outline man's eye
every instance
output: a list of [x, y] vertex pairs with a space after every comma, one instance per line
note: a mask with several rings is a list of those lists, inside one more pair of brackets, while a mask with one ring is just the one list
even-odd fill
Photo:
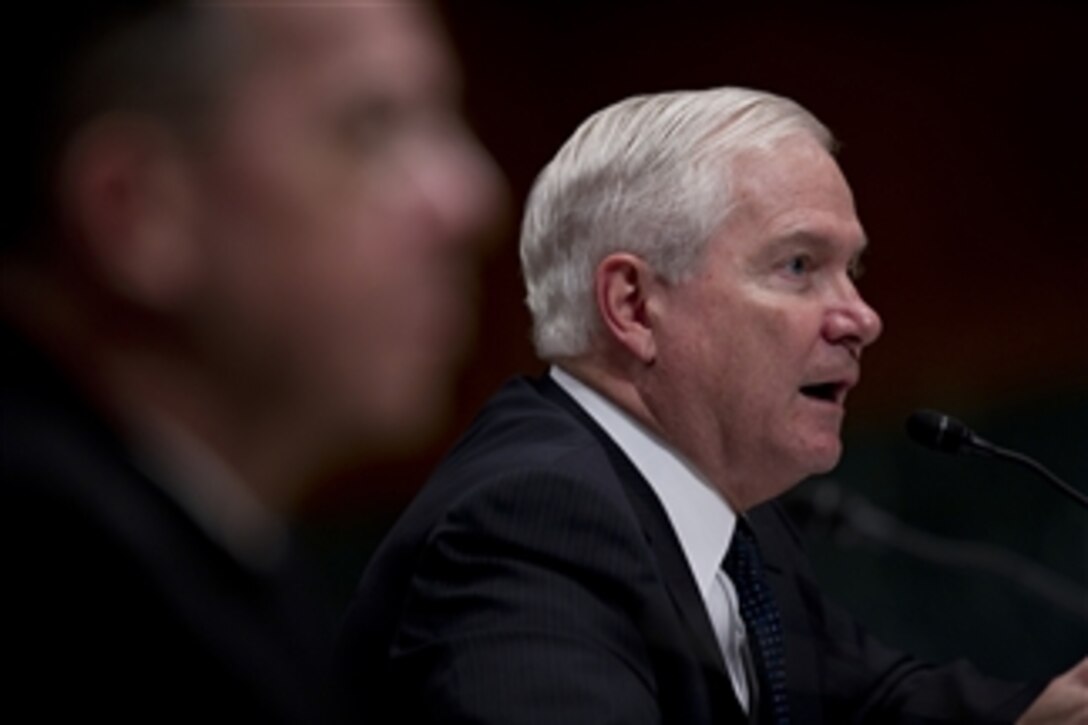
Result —
[[390, 142], [406, 123], [406, 115], [403, 109], [394, 102], [383, 98], [371, 98], [356, 103], [345, 111], [338, 120], [338, 128], [341, 138], [352, 147], [361, 151], [369, 151], [380, 150]]
[[787, 271], [791, 274], [799, 276], [811, 271], [812, 265], [811, 258], [806, 255], [796, 255], [788, 260], [786, 264]]

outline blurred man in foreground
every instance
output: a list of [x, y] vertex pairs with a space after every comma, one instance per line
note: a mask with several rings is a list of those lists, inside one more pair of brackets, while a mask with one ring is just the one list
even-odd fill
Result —
[[538, 354], [553, 366], [543, 379], [516, 379], [493, 398], [372, 557], [344, 625], [338, 659], [360, 716], [437, 723], [878, 723], [1074, 722], [1088, 714], [1088, 660], [1056, 682], [1032, 705], [1042, 688], [988, 680], [963, 663], [931, 667], [870, 638], [851, 617], [822, 596], [810, 573], [797, 535], [774, 499], [803, 479], [837, 465], [846, 398], [859, 379], [861, 353], [881, 334], [881, 320], [860, 296], [854, 282], [866, 241], [849, 188], [831, 154], [831, 134], [814, 116], [787, 99], [743, 88], [629, 98], [585, 122], [540, 175], [528, 200], [520, 248]]
[[119, 721], [316, 722], [328, 713], [325, 678], [332, 628], [291, 561], [284, 521], [326, 464], [413, 439], [435, 424], [468, 323], [473, 245], [499, 199], [496, 171], [460, 123], [453, 66], [428, 10], [414, 3], [196, 3], [151, 0], [137, 3], [94, 3], [45, 22], [27, 17], [12, 24], [35, 41], [16, 59], [14, 151], [18, 189], [2, 251], [3, 419], [2, 499], [7, 605], [5, 648], [14, 666], [14, 707], [45, 721], [70, 712]]

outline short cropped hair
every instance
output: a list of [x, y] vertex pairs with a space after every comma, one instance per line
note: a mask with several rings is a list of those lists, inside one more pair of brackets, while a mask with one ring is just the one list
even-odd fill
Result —
[[799, 104], [774, 94], [741, 88], [729, 87], [631, 97], [600, 111], [584, 122], [537, 177], [528, 199], [521, 232], [520, 253], [537, 354], [543, 361], [585, 354], [600, 325], [593, 294], [595, 268], [606, 255], [623, 250], [640, 256], [668, 281], [679, 282], [695, 271], [707, 243], [733, 208], [731, 169], [733, 160], [744, 151], [769, 148], [782, 139], [799, 134], [812, 137], [830, 151], [835, 143], [827, 128]]

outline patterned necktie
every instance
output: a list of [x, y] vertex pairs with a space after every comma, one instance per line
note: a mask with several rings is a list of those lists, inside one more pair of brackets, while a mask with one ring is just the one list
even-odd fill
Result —
[[741, 615], [747, 629], [749, 644], [755, 662], [763, 712], [760, 721], [781, 725], [790, 723], [785, 681], [784, 646], [780, 617], [777, 606], [765, 578], [757, 542], [746, 522], [738, 517], [732, 542], [722, 566], [735, 587], [739, 601]]

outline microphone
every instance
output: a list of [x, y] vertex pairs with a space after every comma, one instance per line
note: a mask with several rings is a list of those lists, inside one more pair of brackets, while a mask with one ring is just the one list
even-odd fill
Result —
[[951, 454], [967, 454], [1001, 459], [1015, 463], [1031, 470], [1042, 477], [1059, 490], [1087, 509], [1088, 497], [1065, 482], [1038, 462], [1024, 454], [1000, 447], [980, 437], [959, 420], [937, 411], [923, 409], [913, 412], [906, 421], [906, 430], [910, 438], [921, 445]]
[[916, 411], [909, 416], [906, 422], [906, 432], [916, 443], [947, 453], [974, 453], [984, 455], [990, 444], [973, 433], [965, 424], [954, 418], [936, 411], [924, 409]]

